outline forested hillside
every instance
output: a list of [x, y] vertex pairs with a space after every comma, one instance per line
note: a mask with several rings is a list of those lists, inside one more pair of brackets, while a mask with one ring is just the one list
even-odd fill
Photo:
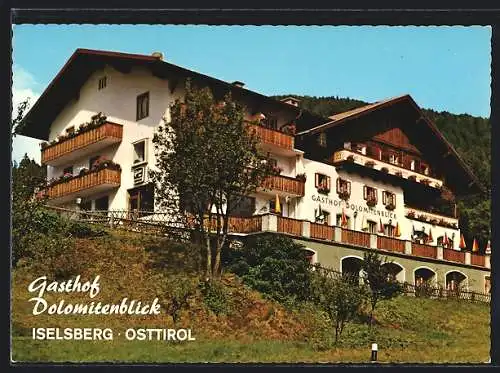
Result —
[[[479, 242], [480, 250], [484, 250], [486, 243], [489, 238], [490, 224], [490, 214], [491, 164], [491, 134], [489, 118], [476, 117], [466, 114], [453, 114], [446, 112], [438, 112], [428, 109], [423, 109], [425, 115], [433, 121], [446, 138], [455, 148], [462, 158], [470, 167], [479, 179], [487, 191], [484, 195], [475, 196], [459, 202], [461, 226], [469, 249], [472, 245], [472, 241], [475, 236]], [[276, 100], [291, 96], [300, 99], [300, 107], [304, 109], [326, 117], [368, 104], [367, 102], [349, 98], [340, 98], [336, 96], [325, 97], [305, 96], [288, 94], [275, 96]]]

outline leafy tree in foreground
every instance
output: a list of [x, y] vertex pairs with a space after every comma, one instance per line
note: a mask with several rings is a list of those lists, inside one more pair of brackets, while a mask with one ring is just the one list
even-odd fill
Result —
[[308, 260], [303, 246], [295, 242], [290, 238], [285, 236], [272, 234], [264, 234], [249, 238], [241, 250], [231, 252], [230, 265], [228, 269], [242, 277], [243, 281], [255, 289], [270, 296], [275, 299], [282, 302], [289, 299], [304, 300], [308, 298], [311, 278], [311, 266]]
[[191, 86], [188, 79], [184, 101], [176, 100], [170, 109], [170, 120], [159, 127], [153, 139], [157, 161], [156, 168], [151, 174], [157, 188], [157, 200], [161, 208], [171, 214], [181, 225], [193, 227], [206, 249], [206, 278], [218, 278], [221, 273], [221, 250], [226, 245], [229, 226], [229, 217], [241, 201], [243, 197], [255, 191], [272, 171], [272, 166], [258, 148], [258, 138], [249, 129], [248, 123], [244, 119], [246, 108], [234, 101], [229, 93], [221, 101], [217, 101], [208, 88], [199, 89]]
[[316, 267], [312, 277], [311, 290], [312, 300], [327, 314], [335, 329], [335, 343], [337, 343], [346, 325], [354, 319], [366, 302], [367, 297], [366, 288], [357, 282], [348, 280], [343, 276], [339, 276], [335, 273], [326, 269], [320, 267]]
[[393, 298], [402, 293], [402, 286], [390, 275], [389, 266], [390, 262], [385, 262], [377, 252], [365, 252], [363, 261], [361, 266], [365, 283], [368, 285], [370, 302], [371, 307], [370, 312], [370, 328], [373, 321], [373, 314], [377, 304], [381, 300], [388, 300]]

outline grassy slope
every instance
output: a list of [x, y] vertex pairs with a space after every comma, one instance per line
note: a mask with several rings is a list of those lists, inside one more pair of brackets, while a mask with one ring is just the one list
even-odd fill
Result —
[[[380, 362], [485, 362], [489, 355], [489, 307], [485, 305], [402, 297], [389, 302], [381, 303], [376, 313], [378, 323], [370, 337], [367, 326], [360, 321], [346, 327], [341, 346], [316, 350], [312, 343], [322, 334], [332, 333], [318, 319], [312, 310], [304, 308], [298, 311], [289, 311], [245, 287], [233, 276], [227, 275], [223, 281], [231, 295], [230, 311], [228, 315], [216, 316], [205, 307], [200, 292], [194, 295], [177, 326], [191, 328], [197, 341], [183, 343], [140, 341], [129, 341], [115, 335], [129, 327], [174, 327], [171, 318], [165, 314], [154, 317], [120, 316], [31, 316], [32, 305], [26, 301], [31, 297], [27, 290], [28, 283], [44, 273], [23, 269], [13, 272], [12, 306], [13, 336], [13, 360], [18, 361], [117, 361], [140, 362], [369, 362], [371, 342], [378, 342]], [[148, 264], [157, 260], [143, 247], [157, 243], [153, 237], [146, 238], [126, 233], [114, 233], [112, 237], [78, 241], [75, 250], [69, 251], [65, 259], [86, 279], [101, 274], [101, 292], [95, 300], [105, 302], [116, 302], [125, 296], [150, 302], [156, 295], [164, 305], [167, 297], [155, 272]], [[30, 337], [32, 327], [112, 327], [116, 338], [112, 341], [33, 341]], [[77, 294], [63, 295], [67, 302], [89, 302], [90, 298]], [[167, 256], [183, 261], [182, 253], [168, 252]], [[45, 298], [54, 301], [61, 298], [52, 295]]]

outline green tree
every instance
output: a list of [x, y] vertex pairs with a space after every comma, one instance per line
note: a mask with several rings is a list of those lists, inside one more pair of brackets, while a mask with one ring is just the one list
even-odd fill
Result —
[[349, 280], [335, 272], [317, 266], [313, 274], [311, 284], [311, 297], [314, 303], [327, 314], [335, 330], [335, 337], [334, 342], [337, 343], [346, 325], [354, 319], [359, 313], [366, 302], [367, 297], [366, 288], [357, 282]]
[[206, 248], [206, 278], [219, 278], [221, 273], [221, 253], [226, 244], [229, 227], [229, 217], [241, 201], [243, 197], [255, 191], [272, 171], [272, 166], [258, 148], [258, 139], [255, 134], [248, 130], [248, 123], [244, 120], [245, 108], [233, 100], [229, 93], [220, 101], [216, 100], [209, 88], [198, 89], [192, 86], [188, 79], [184, 101], [178, 100], [170, 107], [170, 120], [158, 127], [153, 139], [157, 161], [156, 169], [150, 173], [156, 185], [158, 204], [182, 225], [193, 227], [196, 235]]
[[390, 275], [389, 266], [392, 262], [386, 261], [376, 252], [365, 252], [361, 268], [363, 272], [363, 278], [369, 289], [370, 307], [370, 328], [373, 322], [373, 316], [376, 306], [380, 300], [388, 300], [393, 298], [402, 293], [402, 286]]
[[311, 276], [311, 268], [303, 246], [295, 242], [289, 237], [273, 234], [264, 234], [249, 238], [240, 250], [231, 252], [228, 269], [240, 276], [247, 285], [281, 302], [289, 300], [306, 300], [309, 295]]

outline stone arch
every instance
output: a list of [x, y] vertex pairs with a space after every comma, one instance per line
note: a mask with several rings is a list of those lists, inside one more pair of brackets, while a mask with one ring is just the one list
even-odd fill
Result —
[[406, 278], [406, 271], [404, 267], [398, 263], [396, 262], [391, 262], [389, 263], [384, 263], [383, 266], [387, 266], [389, 269], [389, 273], [399, 282], [405, 282]]
[[347, 255], [349, 256], [342, 257], [340, 261], [340, 272], [343, 274], [347, 274], [351, 275], [355, 278], [361, 279], [362, 272], [361, 265], [364, 259], [355, 255]]
[[427, 282], [433, 285], [437, 284], [437, 273], [432, 269], [428, 267], [424, 266], [420, 266], [420, 267], [415, 268], [413, 272], [414, 276], [414, 285], [419, 285], [423, 283], [423, 282]]
[[306, 251], [306, 254], [311, 264], [315, 264], [318, 263], [318, 256], [317, 251], [308, 247], [306, 247], [302, 250]]
[[445, 288], [452, 291], [464, 288], [462, 289], [468, 290], [468, 276], [466, 275], [462, 272], [458, 270], [454, 269], [447, 272], [446, 271], [445, 278]]

